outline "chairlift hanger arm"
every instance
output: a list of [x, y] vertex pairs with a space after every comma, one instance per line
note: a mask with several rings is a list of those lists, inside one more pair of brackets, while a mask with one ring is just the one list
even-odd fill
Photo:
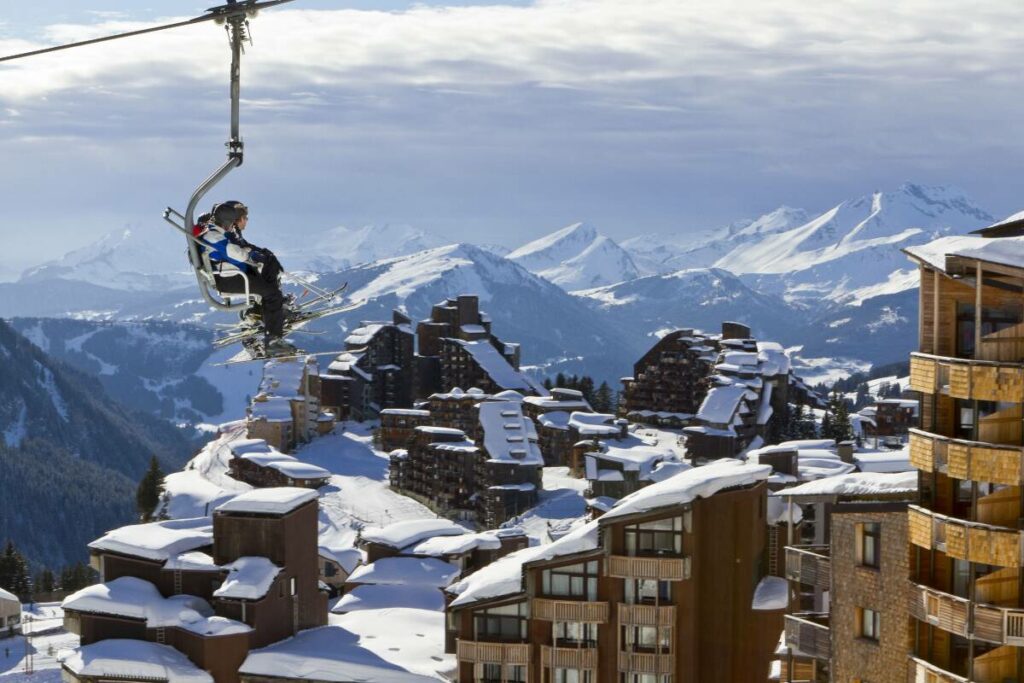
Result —
[[235, 16], [242, 17], [249, 13], [286, 3], [293, 0], [244, 0], [240, 2], [233, 2], [207, 10], [206, 14], [183, 21], [112, 35], [10, 55], [0, 57], [0, 63], [53, 52], [130, 37], [196, 24], [208, 21], [223, 21]]

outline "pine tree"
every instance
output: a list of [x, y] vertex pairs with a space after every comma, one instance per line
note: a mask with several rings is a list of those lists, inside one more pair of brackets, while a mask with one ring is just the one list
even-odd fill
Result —
[[838, 393], [835, 394], [835, 404], [832, 429], [836, 442], [849, 440], [854, 438], [853, 430], [851, 425], [849, 411], [846, 400]]
[[595, 401], [595, 388], [593, 379], [589, 376], [584, 375], [579, 379], [578, 389], [583, 395], [584, 399], [593, 404]]
[[822, 418], [821, 427], [821, 434], [823, 438], [835, 439], [832, 421], [830, 413], [826, 411]]
[[863, 408], [871, 402], [871, 397], [866, 383], [862, 383], [857, 387], [855, 402], [855, 409]]
[[55, 578], [53, 573], [49, 568], [45, 568], [40, 572], [36, 582], [36, 588], [38, 592], [49, 593], [55, 591]]
[[153, 514], [160, 500], [164, 487], [163, 483], [164, 475], [155, 456], [152, 456], [148, 469], [139, 484], [136, 494], [136, 506], [141, 520], [145, 522], [152, 521]]
[[25, 601], [29, 600], [32, 592], [27, 563], [24, 558], [17, 550], [12, 541], [8, 540], [3, 553], [0, 557], [0, 587], [4, 588]]
[[596, 411], [606, 413], [611, 413], [614, 409], [614, 396], [612, 390], [605, 380], [603, 381], [594, 394], [593, 406]]
[[543, 384], [544, 388], [550, 391], [553, 387], [554, 386], [552, 381], [550, 377], [548, 377], [544, 379]]
[[563, 388], [567, 386], [566, 383], [566, 379], [565, 375], [560, 371], [556, 376], [554, 384], [556, 388], [557, 387]]

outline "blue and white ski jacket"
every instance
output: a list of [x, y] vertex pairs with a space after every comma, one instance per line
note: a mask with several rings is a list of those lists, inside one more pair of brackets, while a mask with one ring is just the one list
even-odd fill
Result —
[[234, 231], [225, 229], [211, 222], [197, 237], [203, 245], [203, 249], [208, 255], [215, 273], [220, 274], [229, 274], [240, 271], [244, 273], [249, 273], [254, 269], [255, 263], [251, 258], [252, 248], [242, 241]]

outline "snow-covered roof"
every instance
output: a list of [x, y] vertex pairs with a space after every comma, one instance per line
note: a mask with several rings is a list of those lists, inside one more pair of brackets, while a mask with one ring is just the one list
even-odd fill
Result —
[[972, 251], [987, 244], [998, 242], [1014, 243], [1019, 251], [1024, 243], [1024, 238], [1003, 238], [995, 239], [972, 235], [957, 235], [943, 237], [925, 244], [908, 247], [902, 250], [914, 259], [941, 271], [945, 271], [947, 255]]
[[362, 530], [361, 537], [363, 541], [385, 545], [400, 549], [420, 542], [426, 539], [439, 536], [456, 536], [468, 533], [465, 528], [447, 519], [419, 519], [396, 522], [384, 527], [369, 527]]
[[91, 585], [76, 592], [66, 598], [61, 605], [64, 610], [103, 614], [145, 620], [149, 628], [181, 626], [186, 623], [195, 622], [213, 615], [213, 611], [203, 599], [194, 596], [180, 595], [164, 598], [152, 583], [135, 577], [123, 576], [108, 582]]
[[13, 594], [4, 589], [0, 588], [0, 601], [11, 601], [20, 603], [20, 600]]
[[534, 385], [521, 373], [512, 366], [494, 347], [489, 341], [475, 341], [469, 342], [456, 339], [450, 341], [463, 347], [497, 386], [503, 389], [519, 389], [534, 392]]
[[696, 499], [709, 497], [726, 488], [751, 485], [768, 479], [772, 470], [770, 466], [749, 464], [733, 459], [721, 459], [706, 465], [690, 469], [641, 489], [621, 499], [617, 505], [598, 520], [602, 525], [613, 519], [654, 510], [662, 507], [686, 504]]
[[405, 549], [404, 552], [416, 555], [437, 557], [463, 554], [478, 549], [493, 550], [501, 548], [501, 540], [499, 534], [493, 530], [476, 533], [469, 533], [453, 536], [436, 536], [422, 541]]
[[235, 457], [253, 453], [268, 453], [273, 450], [266, 441], [262, 439], [238, 439], [228, 443], [228, 448]]
[[910, 462], [908, 446], [900, 450], [884, 451], [873, 453], [854, 453], [853, 460], [859, 470], [863, 472], [901, 472], [913, 470], [914, 466]]
[[569, 426], [575, 429], [580, 435], [591, 436], [605, 435], [612, 436], [621, 434], [621, 426], [617, 422], [618, 418], [614, 415], [579, 411], [575, 411], [570, 414], [569, 421]]
[[277, 359], [268, 360], [264, 365], [262, 380], [260, 386], [260, 391], [281, 396], [293, 396], [303, 393], [303, 382], [306, 368], [308, 364], [315, 363], [315, 359], [308, 357]]
[[912, 493], [918, 490], [917, 470], [912, 471], [895, 473], [857, 472], [820, 479], [779, 491], [778, 495], [785, 497], [806, 496], [854, 496], [867, 498], [873, 495]]
[[764, 576], [756, 587], [752, 600], [752, 609], [758, 611], [770, 611], [787, 609], [789, 605], [789, 589], [787, 580], [779, 577], [771, 576]]
[[782, 374], [788, 374], [791, 369], [791, 361], [783, 346], [779, 342], [765, 341], [757, 341], [758, 357], [762, 375], [769, 377]]
[[457, 577], [460, 571], [457, 566], [433, 557], [386, 557], [358, 567], [348, 576], [347, 583], [385, 585], [417, 585], [443, 588], [449, 585], [453, 579]]
[[163, 568], [168, 570], [191, 571], [212, 571], [220, 569], [209, 554], [197, 551], [194, 551], [171, 556], [164, 564]]
[[172, 556], [198, 549], [213, 544], [213, 531], [212, 522], [209, 516], [178, 520], [169, 520], [150, 523], [124, 526], [108, 532], [101, 537], [88, 544], [89, 549], [113, 552], [156, 561], [165, 561]]
[[721, 386], [716, 386], [710, 389], [698, 411], [697, 418], [710, 424], [718, 424], [725, 425], [730, 423], [748, 389], [745, 384], [738, 383]]
[[322, 545], [318, 547], [318, 554], [322, 557], [337, 563], [347, 573], [351, 573], [363, 560], [363, 553], [359, 549], [350, 547], [348, 548], [333, 549]]
[[338, 355], [328, 366], [328, 372], [340, 372], [342, 373], [350, 371], [353, 366], [363, 357], [363, 353], [344, 352]]
[[415, 432], [435, 435], [439, 435], [466, 438], [465, 433], [459, 429], [428, 425], [424, 425], [415, 427]]
[[456, 387], [447, 392], [441, 392], [432, 394], [429, 398], [442, 400], [457, 399], [484, 399], [490, 397], [484, 391], [478, 388], [474, 387], [464, 390], [459, 387]]
[[218, 598], [258, 600], [264, 597], [270, 589], [276, 577], [281, 570], [268, 559], [264, 557], [246, 555], [223, 567], [229, 572], [227, 577], [219, 588], [214, 591], [213, 595]]
[[330, 472], [327, 470], [318, 466], [292, 459], [293, 460], [277, 460], [270, 462], [267, 466], [280, 472], [291, 479], [326, 479], [330, 477]]
[[803, 512], [801, 506], [793, 502], [787, 503], [776, 493], [770, 493], [767, 499], [766, 521], [770, 525], [789, 522], [791, 516], [794, 524], [803, 520]]
[[532, 420], [523, 415], [521, 404], [513, 401], [493, 401], [479, 404], [479, 418], [483, 431], [483, 444], [490, 461], [526, 465], [543, 466], [544, 462], [539, 446], [532, 437], [533, 429]]
[[584, 399], [580, 398], [560, 397], [556, 395], [551, 396], [526, 396], [523, 401], [542, 409], [550, 411], [554, 410], [567, 411], [579, 410], [580, 411], [588, 411], [592, 408]]
[[403, 608], [420, 609], [438, 611], [444, 611], [444, 596], [441, 590], [434, 587], [418, 585], [367, 585], [357, 585], [345, 594], [331, 609], [332, 613], [340, 614], [357, 611]]
[[480, 601], [518, 594], [522, 591], [522, 568], [525, 563], [547, 560], [562, 556], [595, 549], [598, 541], [598, 525], [596, 520], [577, 528], [568, 534], [550, 544], [529, 547], [510, 554], [482, 568], [448, 588], [448, 592], [457, 596], [451, 603], [452, 608]]
[[238, 671], [247, 676], [281, 678], [304, 681], [326, 681], [332, 683], [348, 683], [368, 681], [375, 683], [438, 683], [436, 678], [415, 674], [381, 658], [368, 649], [358, 645], [358, 637], [348, 630], [339, 626], [325, 626], [300, 632], [295, 636], [250, 653]]
[[251, 490], [235, 497], [217, 507], [216, 512], [233, 513], [247, 513], [283, 515], [318, 497], [317, 491], [295, 487], [271, 487]]
[[413, 417], [430, 417], [430, 410], [415, 409], [387, 408], [380, 411], [379, 415], [415, 416]]
[[107, 639], [80, 647], [62, 660], [62, 665], [76, 676], [102, 679], [149, 680], [165, 680], [176, 683], [213, 683], [212, 676], [192, 663], [186, 656], [171, 646], [141, 640], [127, 639]]
[[287, 422], [293, 419], [291, 404], [292, 400], [291, 397], [260, 394], [251, 402], [250, 411], [253, 419], [261, 419], [270, 422]]
[[353, 330], [344, 340], [347, 345], [357, 346], [364, 346], [370, 342], [374, 336], [382, 329], [387, 326], [387, 323], [373, 322], [363, 322], [360, 327]]
[[558, 410], [540, 414], [537, 419], [541, 426], [553, 429], [568, 430], [570, 416], [568, 412]]

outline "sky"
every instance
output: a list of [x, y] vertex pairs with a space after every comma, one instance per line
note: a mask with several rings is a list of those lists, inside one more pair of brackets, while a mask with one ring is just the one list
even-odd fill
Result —
[[[403, 2], [399, 0], [299, 0], [256, 17], [242, 69], [242, 129], [247, 159], [209, 199], [240, 198], [252, 208], [251, 239], [261, 231], [274, 246], [335, 226], [410, 224], [455, 240], [514, 246], [582, 219], [617, 240], [648, 233], [689, 235], [765, 213], [783, 204], [818, 212], [845, 200], [908, 182], [958, 186], [994, 216], [1024, 209], [1018, 160], [1024, 158], [1019, 4], [1013, 1], [835, 0], [823, 4], [789, 0], [542, 0], [514, 2]], [[183, 209], [191, 190], [222, 161], [228, 123], [228, 49], [222, 28], [209, 23], [0, 65], [0, 197], [4, 232], [0, 276], [63, 254], [124, 226], [166, 231], [159, 214], [168, 205]], [[191, 0], [36, 0], [25, 3], [1, 0], [0, 55], [196, 15], [210, 4]]]

